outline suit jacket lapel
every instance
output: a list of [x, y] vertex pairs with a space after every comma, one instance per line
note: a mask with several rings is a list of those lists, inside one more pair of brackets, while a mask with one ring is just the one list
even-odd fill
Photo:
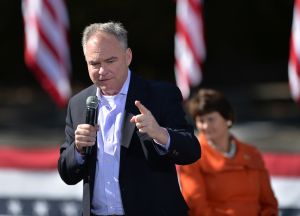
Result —
[[125, 113], [124, 120], [122, 130], [122, 136], [121, 145], [127, 148], [129, 148], [130, 143], [131, 139], [133, 133], [135, 128], [135, 124], [131, 123], [130, 120], [134, 115], [132, 113], [128, 112], [125, 109]]
[[135, 129], [135, 124], [131, 123], [130, 120], [133, 116], [139, 114], [139, 112], [134, 103], [136, 99], [137, 100], [141, 100], [142, 101], [144, 97], [141, 93], [146, 91], [143, 91], [143, 87], [145, 87], [146, 86], [142, 84], [143, 80], [142, 80], [137, 77], [132, 73], [131, 72], [131, 77], [126, 101], [124, 119], [122, 127], [122, 138], [121, 145], [127, 148], [129, 148], [131, 141], [132, 136]]
[[86, 92], [86, 98], [85, 99], [89, 96], [96, 96], [96, 93], [97, 89], [96, 85], [93, 85], [89, 86]]

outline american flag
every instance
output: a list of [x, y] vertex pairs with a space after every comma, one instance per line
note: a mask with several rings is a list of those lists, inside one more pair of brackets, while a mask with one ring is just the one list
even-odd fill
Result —
[[[82, 182], [71, 186], [65, 184], [60, 178], [56, 167], [59, 155], [59, 148], [55, 147], [39, 148], [29, 149], [31, 148], [20, 148], [2, 145], [1, 143], [0, 148], [0, 216], [77, 216], [81, 215], [82, 209]], [[281, 216], [295, 216], [300, 215], [300, 154], [264, 152], [263, 157], [267, 168], [271, 177], [271, 182], [276, 198], [278, 199]]]
[[0, 152], [0, 216], [73, 216], [77, 216], [81, 215], [82, 183], [81, 182], [74, 186], [69, 186], [64, 183], [59, 176], [57, 169], [57, 163], [59, 155], [59, 148], [42, 148], [28, 149], [14, 148], [1, 145]]
[[188, 98], [190, 91], [190, 87], [193, 87], [199, 85], [202, 79], [202, 74], [201, 65], [205, 58], [206, 53], [204, 37], [203, 26], [203, 17], [201, 0], [177, 0], [176, 13], [176, 22], [175, 45], [175, 75], [177, 84], [181, 91], [184, 99]]
[[263, 157], [267, 168], [271, 177], [271, 184], [276, 197], [278, 201], [280, 211], [279, 216], [299, 216], [300, 214], [300, 161], [300, 154], [266, 152], [264, 152]]
[[291, 34], [290, 39], [290, 52], [288, 68], [288, 73], [290, 89], [292, 97], [296, 102], [300, 103], [300, 0], [295, 0], [294, 3], [294, 7], [293, 18]]
[[68, 36], [68, 17], [66, 8], [63, 0], [22, 0], [22, 8], [24, 24], [25, 44], [25, 50], [24, 55], [26, 64], [37, 77], [42, 86], [51, 96], [58, 106], [65, 106], [71, 94], [71, 89], [69, 79], [71, 66], [69, 53]]

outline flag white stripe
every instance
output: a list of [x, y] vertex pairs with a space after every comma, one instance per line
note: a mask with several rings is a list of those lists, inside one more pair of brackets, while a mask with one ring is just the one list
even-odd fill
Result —
[[300, 5], [300, 0], [295, 0], [294, 4], [293, 17], [292, 27], [290, 41], [291, 41], [290, 46], [291, 44], [290, 51], [290, 57], [288, 65], [288, 74], [289, 82], [291, 93], [292, 98], [297, 102], [299, 102], [300, 100], [300, 70], [300, 63], [300, 31], [300, 13], [299, 9]]
[[[39, 4], [30, 4], [30, 0], [24, 0], [23, 3], [23, 14], [25, 27], [26, 43], [27, 49], [31, 52], [33, 52], [38, 49], [37, 48], [40, 38], [39, 39], [38, 33], [36, 29], [36, 25], [35, 18], [33, 14], [36, 12], [35, 7], [39, 7]], [[29, 39], [30, 37], [30, 41]]]
[[292, 98], [294, 98], [297, 102], [297, 98], [300, 98], [300, 80], [297, 74], [296, 68], [295, 65], [290, 62], [288, 66], [288, 71], [289, 83], [290, 85]]
[[67, 13], [67, 11], [64, 5], [61, 0], [50, 0], [49, 3], [52, 7], [53, 8], [55, 8], [56, 16], [58, 17], [58, 21], [64, 28], [68, 28], [69, 27], [69, 23]]
[[[295, 48], [296, 53], [299, 54], [300, 54], [300, 39], [299, 41], [300, 33], [300, 22], [299, 9], [297, 5], [299, 1], [295, 1], [294, 14], [293, 22], [292, 27], [292, 36]], [[298, 58], [299, 60], [299, 57]]]
[[[205, 58], [205, 54], [203, 32], [202, 33], [203, 25], [202, 20], [200, 16], [200, 14], [195, 14], [195, 12], [191, 7], [187, 0], [178, 0], [177, 3], [177, 9], [177, 14], [178, 18], [186, 27], [187, 32], [189, 36], [191, 39], [192, 45], [195, 49], [196, 58], [199, 60]], [[200, 4], [200, 1], [196, 0], [194, 0], [194, 4]]]
[[175, 76], [176, 80], [180, 80], [180, 82], [178, 82], [178, 86], [181, 91], [183, 98], [187, 98], [189, 95], [190, 91], [187, 78], [185, 74], [178, 69], [176, 65], [175, 67]]
[[182, 93], [184, 99], [187, 99], [190, 93], [190, 86], [197, 86], [201, 82], [202, 78], [202, 73], [200, 65], [205, 57], [205, 51], [203, 31], [203, 23], [201, 14], [196, 14], [202, 12], [195, 10], [191, 4], [199, 5], [200, 9], [200, 1], [196, 0], [188, 1], [190, 0], [177, 0], [176, 13], [176, 19], [177, 27], [175, 35], [175, 43], [174, 54], [176, 63], [174, 67], [176, 82]]
[[44, 171], [32, 171], [28, 170], [8, 169], [0, 169], [0, 198], [12, 197], [21, 198], [36, 198], [59, 199], [69, 199], [82, 200], [82, 182], [80, 182], [76, 185], [66, 185], [61, 179], [57, 171], [58, 170]]
[[[64, 56], [67, 56], [68, 50], [67, 42], [65, 37], [61, 36], [65, 34], [64, 30], [64, 26], [63, 26], [59, 23], [58, 23], [53, 19], [51, 14], [50, 13], [46, 8], [46, 7], [45, 3], [42, 8], [43, 14], [38, 14], [40, 15], [39, 19], [41, 23], [40, 26], [45, 35], [47, 35], [47, 39], [54, 48], [57, 53], [58, 53], [60, 58], [64, 60]], [[53, 29], [57, 29], [54, 32]]]
[[[67, 14], [68, 14], [65, 6], [61, 0], [51, 0], [53, 1], [49, 1], [49, 3], [55, 10], [56, 16], [58, 20], [57, 22], [59, 25], [61, 30], [61, 34], [64, 35], [66, 35], [64, 38], [65, 40], [65, 44], [68, 45], [67, 36], [67, 35], [66, 30], [69, 29], [69, 22]], [[66, 50], [62, 50], [61, 48], [58, 49], [59, 51], [64, 52], [63, 59], [64, 57], [64, 63], [67, 68], [67, 72], [70, 72], [71, 68], [71, 66], [70, 62], [71, 62], [69, 54], [69, 49], [67, 46]]]
[[42, 41], [39, 44], [39, 49], [38, 47], [36, 55], [37, 61], [37, 63], [39, 66], [44, 72], [52, 82], [53, 85], [55, 85], [59, 93], [66, 99], [70, 96], [71, 92], [68, 79], [66, 73], [64, 72], [65, 68], [61, 65], [61, 62], [56, 61], [55, 56], [47, 49]]
[[276, 176], [271, 176], [271, 182], [272, 188], [276, 197], [278, 201], [280, 209], [281, 208], [300, 208], [300, 201], [299, 203], [300, 197], [300, 177], [286, 177], [282, 176], [278, 177]]
[[[82, 182], [80, 182], [76, 185], [66, 185], [59, 176], [58, 172], [55, 170], [44, 170], [36, 171], [13, 169], [0, 169], [0, 185], [5, 185], [5, 187], [0, 187], [0, 198], [14, 197], [19, 199], [24, 198], [34, 198], [60, 199], [82, 200]], [[271, 185], [279, 204], [279, 208], [300, 208], [300, 177], [271, 176]]]
[[192, 86], [196, 86], [201, 80], [202, 79], [201, 75], [201, 71], [200, 67], [197, 62], [187, 44], [181, 34], [177, 34], [175, 37], [175, 41], [176, 41], [178, 46], [176, 47], [175, 51], [175, 55], [178, 60], [178, 63], [183, 70], [180, 72], [186, 72], [188, 77], [189, 77], [189, 82]]

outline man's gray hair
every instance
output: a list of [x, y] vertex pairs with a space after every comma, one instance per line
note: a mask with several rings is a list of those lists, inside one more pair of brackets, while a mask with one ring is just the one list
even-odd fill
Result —
[[85, 51], [86, 44], [90, 37], [100, 32], [103, 32], [111, 34], [115, 36], [120, 42], [123, 45], [124, 49], [127, 49], [128, 45], [127, 38], [127, 31], [124, 27], [122, 23], [118, 22], [114, 22], [110, 21], [112, 22], [100, 23], [95, 23], [90, 25], [85, 28], [83, 32], [82, 43], [83, 50]]

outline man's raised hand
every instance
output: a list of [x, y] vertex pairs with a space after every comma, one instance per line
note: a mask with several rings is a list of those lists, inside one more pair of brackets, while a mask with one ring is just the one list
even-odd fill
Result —
[[140, 133], [147, 133], [150, 137], [156, 141], [161, 144], [166, 144], [169, 136], [167, 130], [164, 128], [160, 127], [156, 120], [150, 111], [139, 101], [135, 101], [135, 105], [139, 110], [140, 112], [141, 113], [131, 118], [130, 122], [135, 123], [136, 127], [138, 128]]

